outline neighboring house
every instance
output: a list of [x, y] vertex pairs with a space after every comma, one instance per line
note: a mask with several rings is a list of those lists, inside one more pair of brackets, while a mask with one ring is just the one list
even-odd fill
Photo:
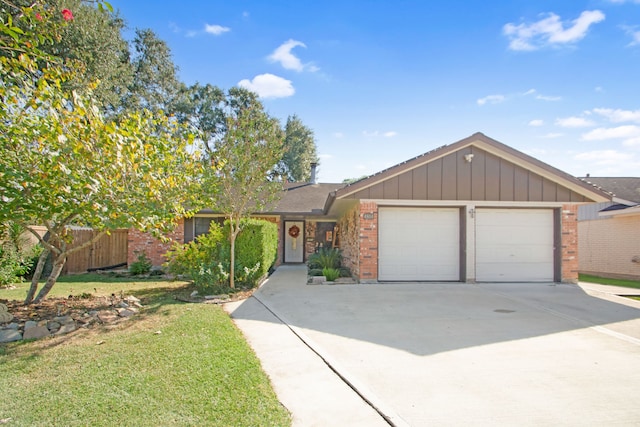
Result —
[[[279, 263], [301, 263], [320, 246], [340, 247], [344, 263], [359, 282], [396, 281], [515, 281], [578, 281], [577, 209], [579, 204], [609, 202], [612, 196], [600, 189], [479, 133], [429, 152], [351, 184], [289, 184], [276, 208], [269, 212], [255, 214], [279, 224]], [[209, 222], [220, 215], [204, 210], [185, 223], [173, 238], [184, 243], [206, 230]], [[140, 249], [152, 254], [161, 254], [163, 249], [138, 232], [130, 242], [130, 259], [134, 260], [133, 251]]]
[[579, 269], [581, 273], [605, 277], [640, 280], [640, 177], [592, 177], [586, 176], [583, 180], [613, 194], [613, 200], [590, 205], [580, 206], [578, 213], [579, 255]]

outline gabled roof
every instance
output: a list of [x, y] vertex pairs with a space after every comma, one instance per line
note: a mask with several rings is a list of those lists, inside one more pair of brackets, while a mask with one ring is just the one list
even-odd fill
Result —
[[630, 202], [636, 203], [640, 203], [640, 177], [585, 177], [581, 179], [590, 184], [595, 185], [613, 194], [616, 198]]
[[323, 183], [319, 184], [305, 183], [294, 183], [285, 183], [285, 188], [283, 192], [282, 197], [275, 207], [268, 213], [281, 214], [314, 214], [323, 215], [326, 201], [329, 194], [345, 186], [343, 183]]
[[[474, 188], [483, 185], [502, 188], [511, 185], [514, 192], [515, 185], [540, 187], [528, 200], [544, 201], [599, 202], [611, 200], [611, 195], [600, 189], [519, 151], [479, 133], [475, 133], [469, 137], [449, 145], [443, 146], [384, 170], [340, 189], [335, 194], [335, 199], [361, 198], [380, 199], [405, 199], [411, 190], [408, 186], [414, 182], [414, 193], [419, 191], [421, 200], [469, 200], [510, 200], [484, 191], [479, 197], [473, 194]], [[432, 174], [435, 178], [430, 181], [440, 180], [435, 186], [451, 187], [450, 181], [455, 180], [461, 183], [446, 193], [431, 197], [424, 188], [429, 186], [421, 181], [429, 181], [427, 174]], [[510, 173], [514, 182], [509, 183], [502, 177], [495, 178], [485, 176], [498, 168], [502, 168]], [[486, 173], [484, 167], [474, 163], [474, 157], [486, 159]], [[543, 190], [548, 192], [553, 191], [555, 200], [542, 195]], [[416, 175], [420, 181], [417, 190], [415, 185]], [[390, 196], [385, 195], [388, 186]], [[471, 172], [471, 166], [478, 168]], [[427, 169], [433, 165], [432, 171]], [[478, 193], [485, 190], [479, 188]]]

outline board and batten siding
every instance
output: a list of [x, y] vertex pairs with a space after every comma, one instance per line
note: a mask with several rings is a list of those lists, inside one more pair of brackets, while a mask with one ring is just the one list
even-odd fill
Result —
[[[349, 199], [426, 200], [512, 201], [537, 202], [586, 202], [591, 201], [565, 187], [513, 163], [473, 146], [470, 146], [396, 175], [345, 197]], [[474, 155], [470, 163], [465, 160], [465, 155]]]

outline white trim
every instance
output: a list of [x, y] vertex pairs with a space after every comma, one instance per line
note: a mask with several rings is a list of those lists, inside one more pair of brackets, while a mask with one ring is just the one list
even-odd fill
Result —
[[490, 207], [499, 208], [503, 207], [524, 208], [560, 208], [567, 204], [575, 204], [568, 202], [537, 202], [515, 201], [476, 201], [464, 200], [466, 201], [454, 200], [450, 201], [446, 200], [401, 200], [379, 199], [360, 199], [364, 202], [375, 202], [379, 207], [390, 206], [438, 207], [463, 207], [469, 205], [473, 205], [476, 207]]

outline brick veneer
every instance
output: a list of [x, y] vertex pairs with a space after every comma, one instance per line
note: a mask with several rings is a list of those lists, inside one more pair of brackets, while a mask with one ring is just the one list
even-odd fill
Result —
[[356, 205], [339, 219], [338, 224], [338, 241], [342, 256], [342, 265], [348, 268], [354, 278], [360, 278], [359, 263], [359, 241], [358, 237], [359, 221], [359, 205]]
[[367, 201], [361, 201], [359, 211], [359, 254], [360, 264], [359, 268], [360, 276], [360, 280], [365, 282], [370, 281], [376, 281], [378, 277], [378, 207], [375, 202]]
[[561, 244], [562, 248], [561, 259], [561, 278], [562, 282], [577, 283], [578, 279], [579, 262], [578, 257], [578, 234], [577, 215], [578, 205], [563, 205], [561, 215]]
[[167, 238], [171, 239], [167, 242], [163, 242], [155, 238], [148, 233], [144, 233], [135, 229], [129, 229], [128, 236], [128, 254], [127, 261], [129, 266], [136, 261], [139, 254], [144, 252], [151, 261], [153, 266], [161, 266], [166, 260], [164, 255], [172, 246], [174, 242], [184, 243], [184, 222], [181, 218], [173, 232], [167, 234]]

